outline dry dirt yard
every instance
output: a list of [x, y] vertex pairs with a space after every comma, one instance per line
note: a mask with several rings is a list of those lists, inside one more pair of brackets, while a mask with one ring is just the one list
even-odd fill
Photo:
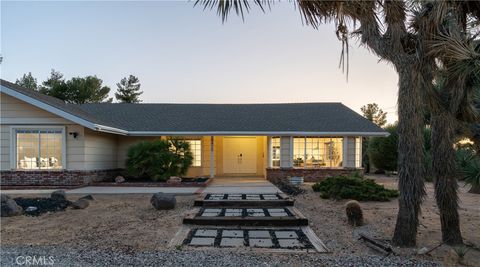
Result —
[[[38, 217], [19, 216], [1, 219], [1, 247], [17, 251], [16, 247], [25, 247], [40, 248], [44, 246], [66, 248], [77, 248], [131, 255], [140, 253], [139, 261], [144, 260], [150, 252], [157, 253], [149, 258], [158, 263], [160, 253], [170, 255], [171, 259], [182, 260], [178, 257], [190, 257], [192, 252], [182, 252], [166, 247], [180, 227], [184, 216], [192, 209], [195, 196], [177, 196], [177, 206], [173, 211], [155, 211], [149, 201], [152, 194], [123, 194], [121, 195], [93, 195], [95, 200], [90, 202], [90, 206], [83, 210], [68, 209], [62, 212], [44, 214]], [[347, 201], [322, 200], [317, 193], [312, 191], [310, 183], [303, 186], [306, 192], [296, 197], [296, 206], [310, 221], [310, 226], [332, 252], [323, 256], [307, 255], [301, 257], [290, 254], [270, 256], [266, 254], [246, 258], [241, 255], [226, 262], [240, 260], [238, 266], [272, 264], [278, 261], [284, 265], [318, 265], [321, 257], [330, 257], [324, 260], [335, 260], [354, 257], [376, 256], [381, 263], [383, 256], [367, 247], [357, 239], [358, 233], [362, 232], [370, 236], [385, 240], [390, 239], [394, 229], [398, 203], [396, 199], [388, 202], [361, 202], [367, 225], [354, 229], [347, 224], [343, 207]], [[467, 243], [477, 247], [468, 249], [464, 262], [471, 266], [480, 266], [480, 205], [480, 195], [466, 193], [468, 189], [460, 185], [460, 211], [463, 235]], [[438, 212], [433, 197], [433, 185], [427, 182], [428, 195], [422, 207], [421, 223], [418, 236], [418, 249], [424, 247], [430, 248], [441, 243], [441, 238]], [[416, 256], [416, 249], [394, 249], [405, 259], [432, 260], [454, 267], [457, 261], [450, 247], [442, 246], [427, 256]], [[218, 259], [213, 264], [219, 264], [225, 257], [225, 253], [210, 251], [199, 252], [205, 260]], [[397, 188], [397, 177], [375, 176], [375, 180], [390, 188]], [[70, 201], [80, 196], [69, 196]], [[380, 266], [371, 263], [364, 266]], [[226, 253], [234, 257], [235, 253]], [[250, 262], [242, 262], [250, 258]]]
[[[192, 208], [195, 196], [177, 196], [177, 204], [175, 210], [163, 211], [158, 211], [153, 208], [150, 203], [151, 194], [124, 194], [120, 195], [93, 195], [94, 199], [86, 209], [80, 210], [75, 210], [68, 208], [64, 211], [43, 214], [37, 217], [23, 216], [1, 218], [1, 245], [58, 245], [76, 247], [87, 247], [95, 249], [101, 249], [126, 252], [159, 250], [165, 249], [179, 228], [187, 211]], [[69, 194], [68, 198], [72, 200], [77, 199]]]
[[[296, 197], [296, 206], [309, 219], [311, 227], [319, 237], [334, 254], [357, 254], [376, 253], [357, 240], [359, 232], [386, 241], [390, 240], [393, 235], [398, 207], [397, 199], [387, 202], [360, 202], [363, 209], [366, 225], [354, 229], [348, 225], [345, 214], [344, 207], [347, 200], [338, 201], [321, 199], [318, 193], [312, 191], [310, 183], [303, 186], [307, 193]], [[426, 183], [427, 196], [422, 206], [421, 222], [417, 238], [417, 249], [403, 249], [395, 248], [395, 251], [408, 258], [412, 257], [440, 262], [447, 266], [453, 266], [457, 263], [456, 255], [450, 247], [443, 245], [432, 252], [430, 256], [416, 256], [416, 250], [424, 247], [431, 248], [441, 243], [441, 232], [439, 214], [435, 201], [433, 183]], [[459, 189], [461, 230], [464, 240], [469, 246], [464, 261], [466, 266], [480, 266], [480, 195], [467, 192], [469, 187], [461, 183]], [[386, 187], [392, 189], [397, 189], [398, 178], [394, 176], [390, 177], [380, 176], [368, 176]]]

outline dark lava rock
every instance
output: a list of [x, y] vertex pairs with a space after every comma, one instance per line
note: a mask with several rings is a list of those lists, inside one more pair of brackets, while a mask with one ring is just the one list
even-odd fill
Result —
[[49, 212], [53, 212], [62, 211], [66, 209], [70, 204], [70, 202], [66, 200], [55, 199], [51, 198], [23, 198], [14, 198], [15, 202], [25, 210], [29, 207], [37, 207], [37, 210], [33, 210], [25, 213], [32, 216], [38, 216], [44, 213]]
[[88, 207], [89, 205], [89, 201], [86, 199], [79, 199], [76, 201], [71, 203], [72, 208], [75, 209], [84, 209]]
[[174, 195], [167, 194], [161, 193], [155, 193], [152, 197], [150, 201], [153, 206], [158, 210], [163, 210], [174, 209], [176, 203], [176, 199]]
[[65, 191], [61, 190], [57, 190], [51, 193], [51, 198], [55, 200], [61, 200], [65, 201], [66, 200], [66, 196]]
[[7, 195], [2, 194], [1, 197], [1, 214], [0, 212], [1, 217], [6, 217], [15, 216], [23, 214], [23, 208], [20, 206], [12, 199]]

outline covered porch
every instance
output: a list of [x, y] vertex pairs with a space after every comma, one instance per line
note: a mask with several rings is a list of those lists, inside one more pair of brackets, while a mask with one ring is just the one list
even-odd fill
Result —
[[185, 136], [179, 137], [190, 142], [192, 152], [194, 156], [194, 163], [186, 176], [202, 176], [217, 177], [222, 180], [237, 177], [259, 177], [273, 181], [279, 179], [283, 179], [289, 176], [303, 176], [306, 181], [315, 181], [325, 177], [333, 175], [350, 174], [354, 172], [362, 172], [361, 152], [362, 140], [361, 136], [239, 136], [214, 135], [210, 136]]

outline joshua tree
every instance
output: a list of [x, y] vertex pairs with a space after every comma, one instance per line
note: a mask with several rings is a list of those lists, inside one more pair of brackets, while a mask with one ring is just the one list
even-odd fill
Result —
[[421, 41], [428, 44], [427, 58], [424, 62], [429, 62], [427, 70], [433, 70], [432, 74], [425, 74], [425, 86], [428, 95], [431, 118], [432, 173], [435, 178], [435, 195], [440, 214], [442, 230], [442, 238], [445, 243], [454, 245], [463, 243], [459, 223], [457, 185], [455, 165], [455, 152], [453, 147], [456, 137], [456, 131], [459, 127], [459, 121], [470, 123], [478, 122], [477, 112], [474, 106], [474, 94], [479, 85], [480, 71], [480, 63], [479, 42], [475, 38], [474, 30], [480, 19], [480, 3], [465, 1], [439, 1], [421, 4], [424, 12], [416, 14], [414, 26], [418, 31], [422, 31], [425, 38]]
[[[424, 90], [431, 87], [435, 69], [435, 62], [432, 56], [427, 55], [431, 44], [426, 40], [432, 40], [437, 24], [427, 24], [424, 20], [418, 21], [406, 15], [415, 13], [418, 18], [432, 16], [432, 7], [436, 2], [418, 1], [374, 0], [370, 1], [317, 1], [297, 0], [296, 3], [304, 21], [315, 28], [322, 23], [331, 21], [335, 22], [337, 36], [342, 43], [343, 49], [341, 57], [345, 59], [345, 51], [348, 57], [348, 41], [351, 34], [358, 37], [363, 45], [383, 60], [392, 64], [398, 73], [399, 79], [398, 99], [399, 131], [399, 187], [400, 191], [399, 210], [393, 240], [395, 244], [402, 246], [415, 246], [417, 229], [419, 223], [418, 216], [422, 200], [425, 195], [423, 164], [423, 127], [424, 121], [423, 114], [427, 104], [421, 101], [433, 90]], [[250, 2], [241, 0], [199, 0], [195, 3], [202, 5], [206, 8], [215, 8], [224, 22], [231, 10], [242, 16], [250, 9]], [[452, 9], [480, 10], [478, 2], [457, 1]], [[253, 2], [263, 10], [273, 2], [268, 0], [257, 0]], [[348, 30], [358, 22], [360, 27], [352, 31]], [[449, 203], [450, 208], [457, 207]]]

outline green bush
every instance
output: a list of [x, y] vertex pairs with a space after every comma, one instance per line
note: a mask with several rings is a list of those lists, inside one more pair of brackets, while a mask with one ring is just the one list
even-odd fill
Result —
[[381, 169], [387, 171], [397, 171], [398, 140], [398, 136], [397, 125], [390, 125], [384, 128], [390, 135], [387, 137], [375, 137], [370, 139], [368, 145], [368, 156], [370, 160], [370, 163], [378, 169]]
[[180, 176], [186, 174], [193, 161], [193, 157], [189, 147], [189, 143], [178, 139], [162, 140], [158, 139], [151, 141], [145, 141], [134, 145], [129, 148], [127, 155], [126, 166], [126, 170], [129, 175], [140, 178], [149, 178], [155, 181], [164, 181], [173, 176]]
[[385, 187], [376, 183], [371, 179], [364, 179], [356, 177], [337, 176], [333, 177], [329, 177], [321, 182], [315, 183], [312, 187], [314, 191], [319, 192], [321, 197], [327, 199], [352, 199], [360, 201], [388, 201], [392, 198], [398, 197], [399, 193], [397, 190], [386, 189]]
[[456, 166], [459, 179], [464, 181], [472, 186], [469, 192], [476, 193], [480, 193], [480, 156], [476, 155], [476, 151], [471, 148], [461, 148], [456, 151]]

